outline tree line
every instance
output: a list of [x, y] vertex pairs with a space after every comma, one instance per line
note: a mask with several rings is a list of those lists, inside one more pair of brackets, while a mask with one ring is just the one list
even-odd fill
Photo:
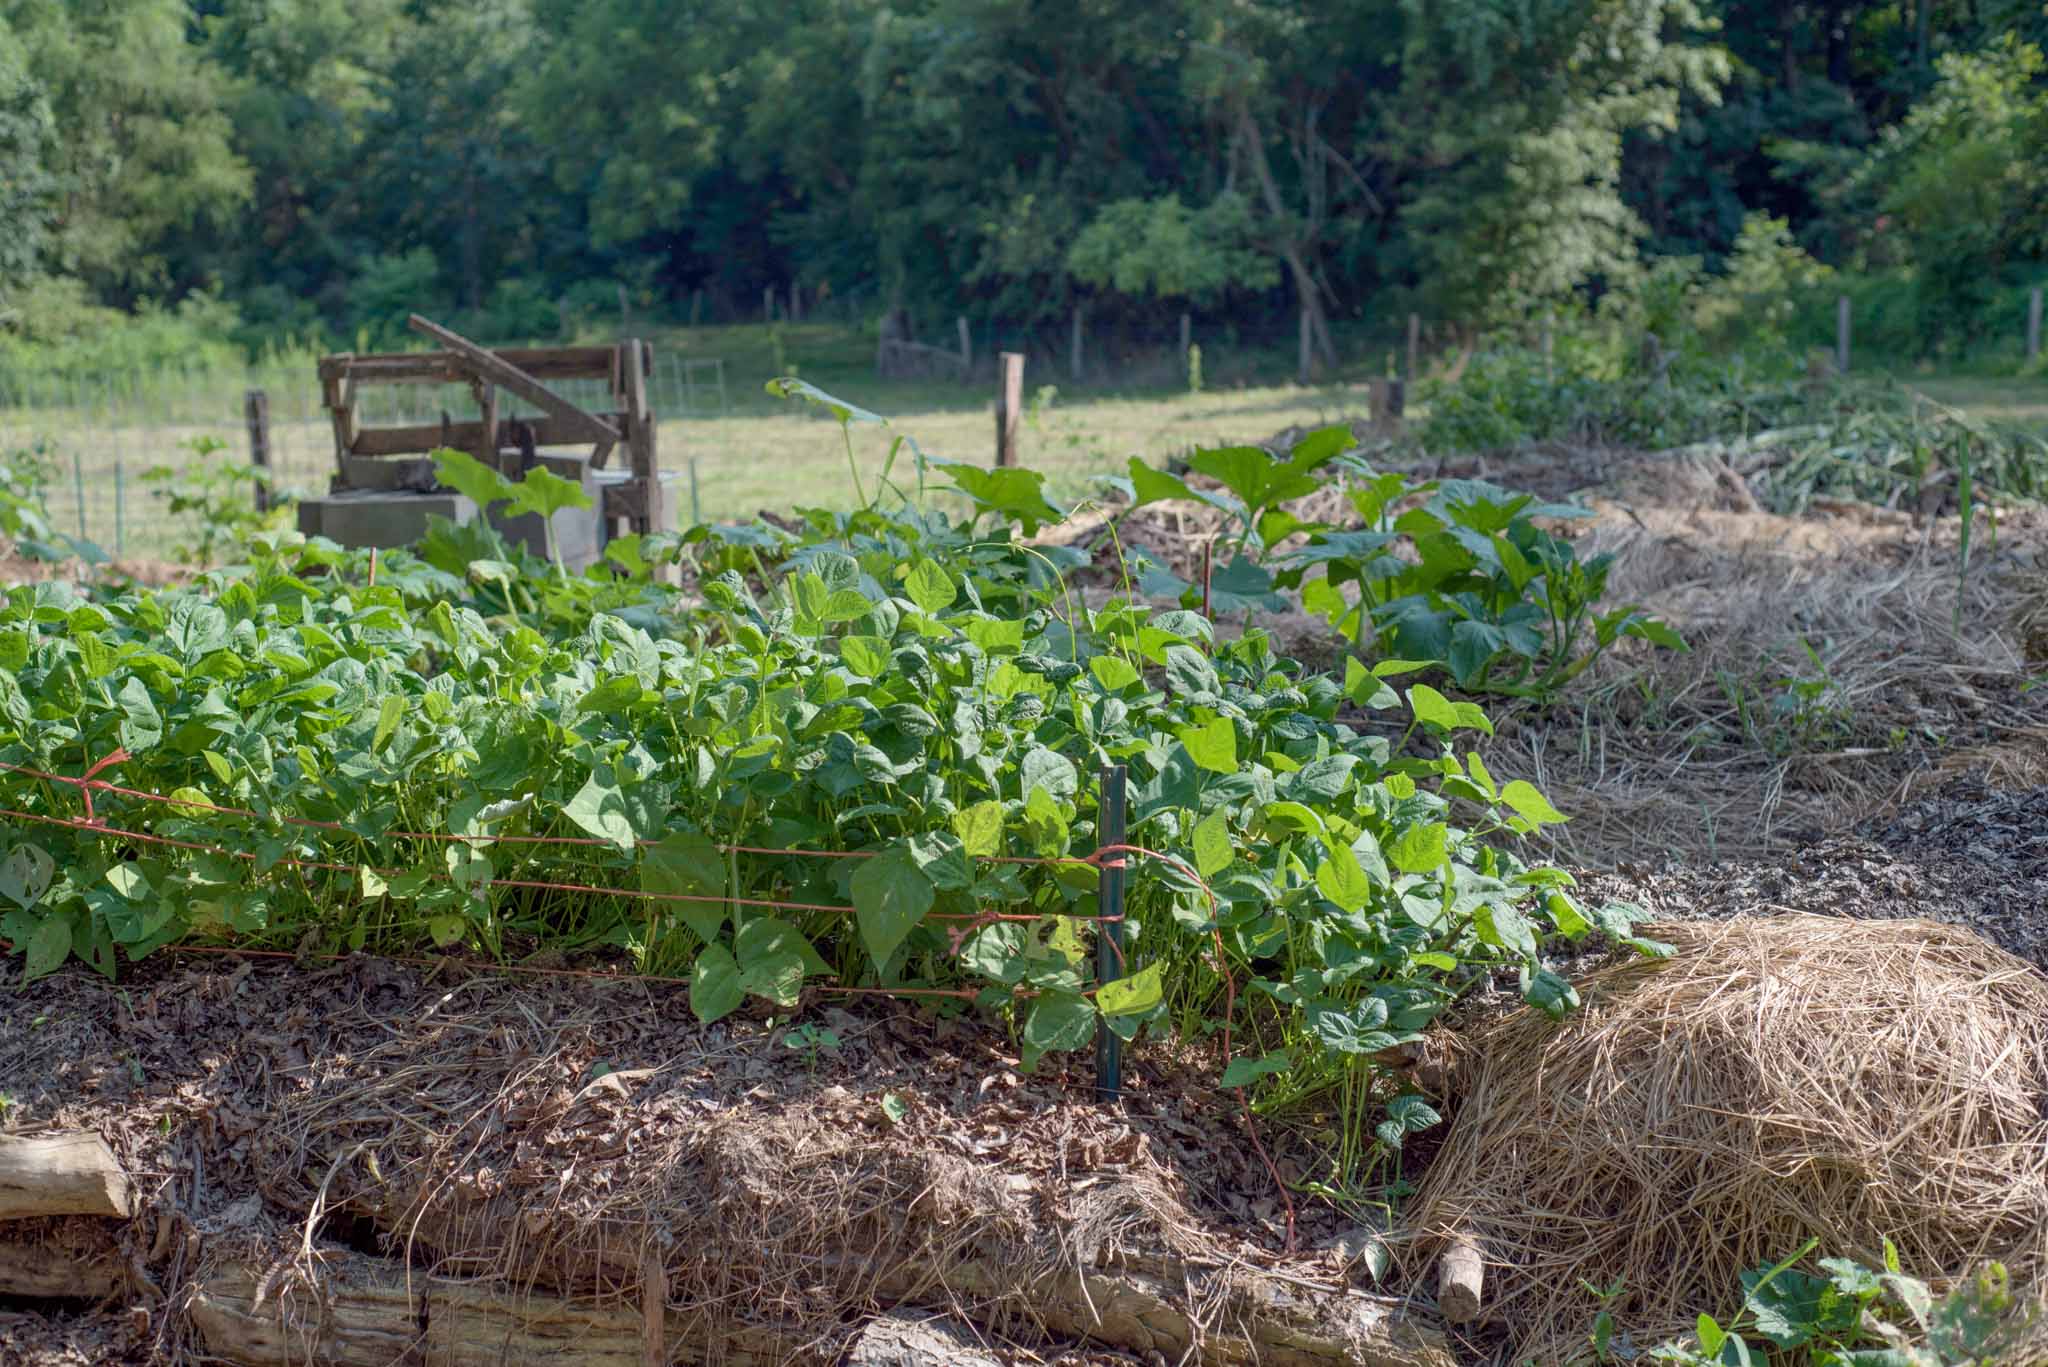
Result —
[[960, 314], [1048, 324], [1081, 306], [1110, 321], [1209, 309], [1288, 325], [1304, 314], [1321, 349], [1335, 326], [1422, 312], [1476, 329], [1642, 287], [1673, 263], [1710, 276], [1763, 243], [1779, 267], [1847, 271], [1896, 285], [1930, 349], [1964, 340], [2000, 290], [2039, 275], [2048, 253], [2048, 8], [2032, 0], [1156, 0], [718, 0], [0, 0], [0, 340], [47, 344], [107, 321], [107, 309], [182, 319], [251, 346], [286, 338], [387, 340], [408, 307], [438, 310], [500, 335], [551, 335], [615, 306], [758, 317], [764, 286], [937, 320]]

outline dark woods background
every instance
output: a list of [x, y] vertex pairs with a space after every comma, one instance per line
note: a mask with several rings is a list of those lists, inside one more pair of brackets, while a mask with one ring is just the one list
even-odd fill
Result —
[[800, 288], [807, 313], [869, 321], [890, 306], [949, 341], [954, 315], [1053, 334], [1081, 303], [1093, 328], [1162, 330], [1184, 310], [1279, 338], [1308, 310], [1321, 348], [1335, 329], [1394, 331], [1408, 311], [1472, 330], [1733, 271], [1817, 281], [1823, 266], [1898, 350], [1965, 350], [1985, 318], [2040, 278], [2048, 247], [2048, 12], [2038, 0], [1758, 3], [1741, 0], [821, 0], [0, 0], [0, 346], [18, 358], [103, 333], [117, 309], [137, 347], [395, 342], [412, 307], [495, 337], [553, 337], [634, 314], [720, 322], [762, 317], [764, 288]]

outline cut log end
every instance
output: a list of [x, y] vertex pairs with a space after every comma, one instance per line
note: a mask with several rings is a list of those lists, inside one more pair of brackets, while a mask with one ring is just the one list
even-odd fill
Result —
[[30, 1138], [0, 1137], [0, 1221], [54, 1215], [76, 1215], [127, 1218], [133, 1214], [134, 1198], [131, 1183], [109, 1146], [96, 1134], [82, 1132]]
[[1439, 1278], [1438, 1305], [1446, 1321], [1455, 1324], [1469, 1323], [1479, 1317], [1483, 1296], [1484, 1254], [1479, 1242], [1467, 1235], [1458, 1235], [1453, 1238], [1439, 1260], [1438, 1269]]

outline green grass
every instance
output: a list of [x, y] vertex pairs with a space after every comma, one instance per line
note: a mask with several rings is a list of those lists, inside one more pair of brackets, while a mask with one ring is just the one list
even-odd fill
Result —
[[[986, 462], [994, 450], [994, 381], [984, 357], [970, 383], [877, 379], [872, 336], [837, 323], [649, 328], [658, 364], [652, 394], [660, 417], [662, 465], [680, 478], [674, 489], [682, 518], [696, 511], [708, 520], [748, 519], [762, 509], [849, 505], [853, 498], [838, 426], [813, 408], [770, 397], [763, 385], [788, 372], [889, 419], [890, 427], [854, 429], [863, 482], [871, 487], [895, 436], [909, 437], [930, 456]], [[172, 371], [45, 384], [25, 405], [0, 398], [0, 447], [44, 442], [53, 468], [50, 507], [58, 526], [129, 554], [163, 554], [175, 537], [139, 476], [148, 466], [185, 459], [182, 443], [207, 435], [229, 443], [221, 459], [247, 459], [241, 406], [251, 384], [269, 390], [277, 477], [299, 493], [323, 493], [333, 468], [332, 440], [308, 354], [272, 359], [258, 370]], [[1073, 381], [1064, 362], [1034, 361], [1026, 371], [1021, 460], [1046, 472], [1054, 495], [1074, 499], [1135, 455], [1157, 462], [1199, 446], [1258, 440], [1284, 428], [1365, 416], [1368, 378], [1386, 372], [1394, 356], [1383, 335], [1339, 329], [1344, 366], [1329, 384], [1294, 386], [1291, 347], [1233, 346], [1226, 337], [1202, 337], [1205, 388], [1193, 394], [1177, 358], [1167, 354], [1126, 369], [1117, 380]], [[1907, 383], [1972, 415], [2048, 428], [2048, 373], [2025, 377], [1902, 373]], [[471, 417], [474, 404], [464, 389], [368, 390], [364, 418], [371, 425]], [[724, 364], [723, 404], [706, 367], [686, 392], [682, 362], [715, 360]], [[603, 404], [601, 385], [562, 386], [580, 402]], [[915, 479], [907, 448], [896, 476]]]
[[1946, 376], [1908, 378], [1907, 383], [1936, 400], [1978, 418], [2024, 425], [2048, 431], [2048, 372], [2030, 376], [2008, 377]]
[[[662, 423], [663, 465], [696, 472], [698, 506], [706, 519], [742, 517], [799, 503], [839, 506], [852, 498], [838, 424], [814, 409], [768, 396], [762, 388], [778, 367], [889, 419], [888, 429], [854, 428], [856, 456], [870, 486], [896, 436], [908, 437], [932, 457], [987, 462], [994, 452], [994, 382], [980, 371], [970, 383], [881, 380], [873, 374], [873, 343], [843, 328], [826, 325], [752, 326], [680, 331], [656, 338], [657, 349], [684, 358], [717, 356], [725, 360], [731, 414]], [[1165, 361], [1123, 384], [1073, 383], [1065, 365], [1027, 367], [1020, 459], [1046, 473], [1054, 493], [1071, 497], [1085, 493], [1095, 475], [1122, 471], [1132, 455], [1158, 460], [1198, 446], [1262, 438], [1288, 426], [1366, 415], [1365, 366], [1335, 383], [1303, 388], [1284, 381], [1285, 358], [1267, 352], [1204, 357], [1209, 379], [1201, 393], [1191, 393], [1177, 365]], [[907, 450], [896, 468], [899, 481], [914, 477]]]

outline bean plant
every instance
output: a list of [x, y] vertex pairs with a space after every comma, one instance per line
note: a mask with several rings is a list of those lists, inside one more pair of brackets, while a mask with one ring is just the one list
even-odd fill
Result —
[[[48, 582], [0, 598], [0, 766], [0, 930], [34, 978], [77, 956], [103, 973], [176, 942], [513, 955], [535, 945], [624, 952], [639, 970], [687, 977], [692, 1009], [710, 1023], [753, 999], [794, 1010], [819, 983], [949, 993], [1012, 1022], [1026, 1065], [1111, 1030], [1238, 1028], [1228, 1086], [1293, 1071], [1344, 1078], [1417, 1034], [1464, 989], [1505, 976], [1538, 1008], [1561, 1014], [1577, 997], [1538, 955], [1543, 939], [1602, 931], [1649, 954], [1624, 908], [1582, 909], [1566, 872], [1521, 861], [1511, 837], [1564, 818], [1527, 781], [1495, 778], [1473, 746], [1491, 731], [1483, 710], [1412, 679], [1416, 664], [1392, 659], [1326, 676], [1279, 655], [1259, 630], [1225, 641], [1202, 614], [1124, 597], [1090, 608], [1066, 587], [1079, 554], [1030, 546], [1016, 534], [1058, 516], [1035, 472], [953, 466], [918, 458], [970, 505], [964, 520], [912, 501], [802, 514], [798, 522], [614, 542], [607, 563], [575, 577], [508, 546], [485, 526], [436, 523], [414, 552], [387, 554], [372, 584], [365, 556], [284, 532], [254, 537], [241, 563], [179, 588], [90, 591]], [[1101, 770], [1117, 763], [1130, 771], [1129, 842], [1153, 852], [1130, 869], [1123, 969], [1107, 982], [1094, 974]], [[1414, 1096], [1390, 1104], [1376, 1138], [1389, 1146], [1436, 1117]], [[78, 788], [43, 778], [91, 773], [167, 802], [99, 791], [89, 827]], [[658, 567], [692, 567], [689, 592], [657, 583]]]

